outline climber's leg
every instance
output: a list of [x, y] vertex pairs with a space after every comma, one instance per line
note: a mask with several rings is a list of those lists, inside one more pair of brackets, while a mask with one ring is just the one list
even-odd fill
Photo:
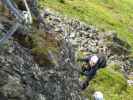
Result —
[[90, 83], [86, 80], [82, 81], [81, 80], [80, 86], [81, 90], [87, 89], [86, 88], [89, 84]]
[[89, 81], [92, 79], [89, 77], [85, 77], [87, 78], [81, 81], [80, 82], [80, 86], [81, 90], [82, 90], [86, 89], [89, 84]]
[[79, 82], [81, 90], [82, 90], [86, 89], [89, 84], [89, 83], [93, 78], [94, 76], [90, 77], [86, 77], [84, 80], [80, 80]]

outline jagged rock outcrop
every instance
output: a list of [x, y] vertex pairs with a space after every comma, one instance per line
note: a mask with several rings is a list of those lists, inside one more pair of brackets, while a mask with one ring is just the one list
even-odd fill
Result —
[[[55, 59], [56, 63], [48, 65], [43, 64], [39, 65], [36, 61], [33, 56], [30, 48], [26, 48], [21, 45], [16, 41], [15, 40], [17, 39], [12, 39], [8, 41], [7, 41], [5, 45], [1, 45], [0, 52], [0, 98], [4, 100], [82, 100], [82, 98], [79, 93], [79, 86], [78, 84], [79, 72], [74, 69], [78, 69], [78, 65], [76, 65], [75, 61], [73, 48], [69, 41], [67, 41], [63, 38], [63, 34], [62, 36], [62, 40], [60, 37], [59, 53], [57, 54], [52, 53], [54, 52], [48, 51], [49, 55], [44, 58], [48, 57], [50, 61], [51, 60]], [[1, 26], [6, 30], [7, 30], [5, 26]], [[8, 26], [8, 23], [5, 24]], [[53, 29], [52, 27], [51, 30]], [[44, 60], [46, 59], [41, 59]]]
[[[81, 98], [78, 91], [78, 72], [76, 72], [73, 68], [75, 67], [70, 64], [74, 64], [71, 60], [69, 56], [70, 52], [65, 50], [70, 50], [65, 46], [61, 49], [64, 50], [64, 54], [62, 58], [63, 60], [58, 66], [50, 65], [52, 66], [40, 66], [34, 61], [30, 51], [27, 49], [21, 46], [16, 42], [15, 42], [8, 47], [4, 48], [0, 48], [0, 94], [9, 100], [66, 100], [80, 100]], [[69, 61], [64, 60], [69, 59]]]
[[100, 31], [95, 27], [91, 25], [87, 25], [84, 23], [77, 20], [64, 17], [57, 13], [53, 12], [49, 9], [46, 9], [45, 12], [43, 12], [42, 16], [44, 16], [44, 19], [48, 26], [50, 30], [51, 31], [58, 32], [64, 34], [64, 38], [72, 43], [72, 45], [75, 49], [77, 51], [81, 49], [88, 53], [89, 54], [102, 53], [106, 55], [108, 59], [108, 64], [115, 63], [121, 66], [121, 70], [124, 72], [129, 73], [132, 68], [131, 59], [128, 59], [128, 56], [130, 52], [130, 45], [126, 42], [117, 37], [117, 33], [113, 31], [106, 32], [104, 31]]
[[[75, 57], [74, 52], [77, 51], [82, 48], [83, 49], [90, 54], [95, 53], [99, 53], [101, 52], [107, 55], [108, 59], [108, 64], [112, 63], [120, 64], [120, 65], [125, 72], [131, 67], [131, 65], [129, 61], [126, 57], [130, 51], [126, 50], [130, 48], [130, 47], [127, 43], [122, 41], [112, 32], [102, 32], [98, 31], [95, 27], [87, 25], [84, 23], [80, 22], [77, 20], [70, 19], [59, 15], [48, 10], [44, 11], [43, 11], [42, 15], [47, 26], [47, 32], [52, 33], [56, 33], [57, 35], [61, 35], [61, 38], [59, 38], [60, 42], [60, 50], [58, 55], [56, 54], [55, 58], [57, 62], [55, 65], [46, 65], [44, 64], [40, 66], [36, 61], [35, 61], [30, 49], [22, 47], [18, 42], [13, 41], [9, 46], [0, 48], [0, 84], [0, 94], [1, 98], [6, 98], [9, 100], [82, 100], [82, 98], [79, 93], [78, 78], [79, 78], [78, 67], [75, 62]], [[54, 59], [54, 54], [50, 52], [49, 53], [50, 57]], [[107, 36], [105, 35], [108, 34]]]

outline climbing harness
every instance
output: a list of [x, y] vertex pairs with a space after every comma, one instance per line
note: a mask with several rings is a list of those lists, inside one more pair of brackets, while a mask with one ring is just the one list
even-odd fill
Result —
[[23, 0], [24, 3], [27, 11], [22, 11], [18, 9], [16, 5], [13, 1], [14, 0], [2, 0], [2, 3], [11, 11], [11, 15], [12, 13], [16, 18], [16, 22], [15, 20], [16, 24], [12, 27], [11, 28], [7, 33], [6, 31], [6, 33], [0, 40], [0, 46], [2, 44], [12, 36], [18, 28], [22, 27], [26, 28], [26, 27], [30, 28], [28, 26], [32, 24], [32, 18], [31, 13], [26, 0]]

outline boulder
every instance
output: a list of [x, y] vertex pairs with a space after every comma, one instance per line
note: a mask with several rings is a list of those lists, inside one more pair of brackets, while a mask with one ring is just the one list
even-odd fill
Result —
[[[43, 66], [36, 63], [31, 54], [29, 49], [25, 48], [18, 43], [16, 42], [10, 45], [10, 47], [2, 48], [0, 48], [0, 69], [1, 67], [0, 74], [0, 81], [1, 79], [0, 86], [0, 97], [2, 98], [6, 98], [9, 100], [53, 100], [51, 99], [58, 100], [62, 100], [66, 99], [75, 100], [81, 100], [82, 97], [80, 96], [79, 91], [78, 79], [79, 75], [77, 71], [74, 69], [77, 69], [77, 65], [75, 65], [74, 58], [74, 53], [70, 44], [64, 40], [64, 42], [62, 42], [61, 49], [64, 52], [62, 56], [61, 53], [56, 60], [57, 60], [59, 65], [58, 66], [54, 65], [43, 65]], [[14, 50], [9, 50], [12, 48]], [[65, 60], [68, 59], [70, 60]]]

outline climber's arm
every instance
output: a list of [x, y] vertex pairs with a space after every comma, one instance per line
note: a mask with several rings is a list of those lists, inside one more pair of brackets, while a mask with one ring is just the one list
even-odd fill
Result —
[[78, 58], [77, 61], [84, 62], [89, 62], [89, 61], [91, 57], [92, 56], [88, 56], [83, 58]]
[[94, 68], [90, 70], [86, 70], [85, 72], [82, 72], [82, 74], [88, 77], [92, 77], [96, 74], [97, 68]]

